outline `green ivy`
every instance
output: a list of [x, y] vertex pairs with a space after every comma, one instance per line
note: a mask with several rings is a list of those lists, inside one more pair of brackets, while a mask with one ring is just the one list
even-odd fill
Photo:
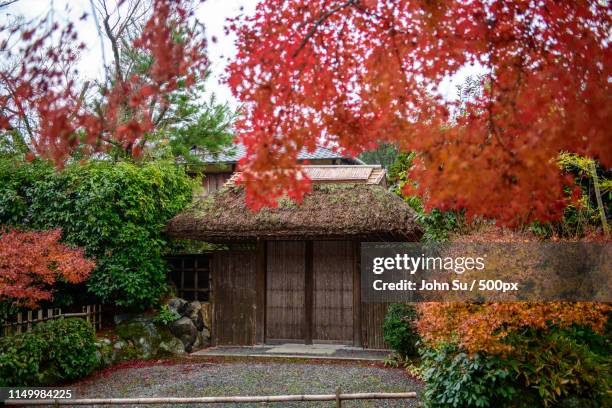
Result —
[[0, 223], [41, 230], [62, 228], [64, 242], [84, 248], [87, 256], [95, 259], [97, 266], [87, 282], [88, 292], [103, 302], [138, 309], [144, 309], [155, 304], [164, 290], [166, 267], [163, 258], [166, 242], [162, 232], [169, 219], [190, 203], [195, 182], [186, 175], [184, 169], [169, 162], [150, 162], [140, 165], [124, 162], [116, 163], [93, 161], [85, 164], [73, 164], [59, 172], [43, 162], [19, 165], [2, 163], [2, 187], [0, 191], [0, 203], [11, 203], [7, 208], [0, 205]]

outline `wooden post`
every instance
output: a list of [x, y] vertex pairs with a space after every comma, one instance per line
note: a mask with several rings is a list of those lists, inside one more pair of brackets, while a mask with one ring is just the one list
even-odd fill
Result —
[[16, 333], [18, 334], [22, 333], [22, 314], [23, 313], [19, 312], [17, 314], [17, 328]]
[[360, 266], [361, 246], [359, 241], [354, 241], [353, 244], [353, 315], [353, 346], [358, 347], [362, 347], [363, 345], [361, 333], [362, 333], [362, 321], [361, 298], [361, 275]]
[[33, 311], [29, 310], [27, 312], [27, 332], [30, 332], [32, 329], [32, 312]]
[[340, 387], [337, 387], [335, 392], [336, 400], [336, 406], [337, 408], [341, 408], [342, 402], [341, 397], [340, 399], [341, 389]]
[[199, 257], [194, 257], [194, 272], [193, 270], [194, 276], [194, 300], [199, 301], [199, 284], [198, 279], [200, 262], [199, 264]]
[[313, 318], [314, 284], [313, 261], [313, 241], [308, 240], [305, 244], [305, 294], [304, 298], [305, 304], [304, 333], [304, 338], [305, 344], [313, 344]]
[[607, 223], [607, 220], [602, 200], [599, 185], [599, 181], [597, 173], [596, 165], [594, 160], [590, 160], [590, 171], [592, 176], [597, 205], [598, 205], [598, 210], [600, 217], [604, 234], [607, 237], [609, 234], [609, 227]]
[[255, 344], [264, 344], [266, 340], [265, 338], [266, 316], [266, 270], [267, 266], [266, 257], [267, 244], [265, 240], [257, 239], [256, 279], [256, 317]]
[[178, 292], [179, 297], [184, 297], [185, 277], [185, 261], [184, 257], [181, 261], [180, 281]]

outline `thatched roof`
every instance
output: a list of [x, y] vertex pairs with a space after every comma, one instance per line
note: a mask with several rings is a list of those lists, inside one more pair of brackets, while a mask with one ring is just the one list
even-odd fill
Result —
[[167, 226], [167, 233], [176, 238], [201, 240], [215, 242], [250, 241], [257, 239], [357, 239], [377, 241], [384, 240], [418, 240], [422, 234], [420, 227], [415, 223], [414, 213], [405, 202], [379, 184], [350, 183], [346, 182], [337, 184], [331, 183], [313, 184], [313, 191], [306, 196], [300, 205], [287, 199], [279, 201], [279, 207], [275, 209], [264, 209], [256, 213], [246, 207], [244, 188], [230, 183], [220, 190], [195, 202], [192, 206], [172, 219]]

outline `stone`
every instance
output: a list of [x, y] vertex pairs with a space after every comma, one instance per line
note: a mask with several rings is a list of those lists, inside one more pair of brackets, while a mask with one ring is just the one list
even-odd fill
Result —
[[132, 320], [122, 322], [115, 327], [115, 334], [122, 339], [132, 344], [132, 346], [136, 351], [139, 357], [146, 359], [153, 357], [156, 354], [160, 341], [158, 330], [155, 324], [151, 319], [143, 317], [139, 317]]
[[95, 354], [98, 368], [104, 368], [114, 364], [114, 357], [117, 353], [117, 350], [115, 350], [114, 345], [110, 339], [103, 337], [95, 341], [96, 350]]
[[128, 343], [122, 340], [117, 340], [113, 345], [113, 349], [119, 351], [125, 348], [128, 344]]
[[166, 341], [160, 342], [158, 352], [158, 357], [163, 357], [177, 355], [185, 353], [185, 347], [183, 343], [177, 338], [172, 336]]
[[183, 299], [176, 297], [169, 299], [166, 304], [169, 310], [175, 312], [180, 316], [184, 316], [186, 307], [187, 307], [188, 303], [188, 302]]
[[132, 320], [143, 316], [140, 314], [128, 313], [124, 313], [122, 314], [117, 314], [113, 316], [113, 321], [115, 325], [122, 323], [122, 322]]
[[208, 347], [211, 343], [211, 335], [210, 331], [207, 327], [203, 327], [205, 328], [201, 331], [201, 333], [204, 338], [207, 345]]
[[203, 330], [204, 326], [204, 321], [203, 317], [201, 313], [202, 307], [200, 301], [193, 301], [189, 303], [185, 309], [184, 316], [191, 319], [195, 326], [197, 331]]
[[185, 347], [185, 351], [191, 352], [193, 344], [196, 342], [197, 336], [197, 331], [195, 326], [191, 319], [187, 317], [182, 317], [179, 319], [174, 321], [169, 324], [169, 328], [173, 335], [179, 339], [180, 339]]

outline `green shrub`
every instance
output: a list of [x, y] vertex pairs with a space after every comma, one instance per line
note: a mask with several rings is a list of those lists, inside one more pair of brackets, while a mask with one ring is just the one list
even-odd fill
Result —
[[181, 317], [176, 311], [168, 309], [168, 305], [163, 305], [154, 319], [155, 322], [166, 325], [180, 318]]
[[403, 358], [417, 356], [418, 352], [417, 344], [420, 338], [417, 332], [416, 325], [416, 321], [418, 317], [416, 309], [412, 305], [404, 304], [392, 304], [389, 307], [383, 323], [383, 336], [386, 343]]
[[46, 345], [45, 354], [42, 359], [40, 372], [44, 374], [43, 382], [48, 383], [64, 380], [72, 380], [86, 376], [92, 371], [96, 364], [95, 333], [91, 324], [84, 319], [66, 319], [62, 318], [38, 325], [33, 329], [35, 334], [39, 336]]
[[610, 375], [610, 346], [608, 337], [595, 334], [589, 329], [578, 327], [563, 329], [552, 327], [546, 330], [528, 329], [510, 334], [506, 341], [514, 347], [502, 357], [480, 353], [471, 356], [454, 344], [446, 344], [428, 348], [422, 350], [422, 378], [426, 383], [424, 395], [428, 408], [448, 407], [467, 407], [524, 408], [551, 407], [568, 408], [573, 407], [590, 408], [612, 406], [612, 402], [607, 392], [612, 386]]
[[86, 376], [92, 371], [96, 364], [95, 334], [91, 324], [81, 319], [60, 319], [38, 324], [32, 332], [0, 338], [0, 386], [50, 385], [62, 381], [72, 380]]
[[567, 329], [560, 329], [554, 326], [547, 330], [526, 329], [522, 332], [514, 333], [507, 340], [513, 347], [512, 352], [508, 353], [507, 359], [514, 368], [516, 380], [526, 401], [525, 406], [571, 406], [577, 403], [584, 408], [612, 406], [612, 401], [606, 392], [612, 388], [612, 381], [610, 375], [610, 348], [603, 336], [595, 334], [588, 328], [574, 327]]
[[425, 348], [421, 350], [422, 366], [422, 378], [426, 383], [424, 393], [427, 408], [458, 408], [481, 407], [503, 407], [516, 396], [517, 390], [510, 380], [511, 372], [509, 367], [499, 358], [489, 358], [482, 355], [470, 356], [453, 344], [445, 344], [435, 348]]
[[18, 335], [5, 337], [0, 337], [0, 386], [35, 385], [39, 383], [39, 375], [40, 363], [43, 357], [45, 350], [45, 345], [40, 337], [31, 333], [26, 333]]
[[0, 223], [42, 230], [62, 228], [64, 242], [84, 248], [87, 256], [96, 260], [97, 266], [87, 282], [88, 292], [103, 302], [143, 310], [156, 304], [165, 287], [166, 265], [162, 257], [166, 242], [162, 234], [166, 221], [191, 202], [194, 183], [185, 173], [184, 169], [170, 162], [152, 162], [140, 165], [122, 162], [118, 163], [94, 161], [82, 165], [72, 164], [60, 172], [41, 162], [14, 164], [0, 161], [0, 168], [4, 173], [0, 177]]

